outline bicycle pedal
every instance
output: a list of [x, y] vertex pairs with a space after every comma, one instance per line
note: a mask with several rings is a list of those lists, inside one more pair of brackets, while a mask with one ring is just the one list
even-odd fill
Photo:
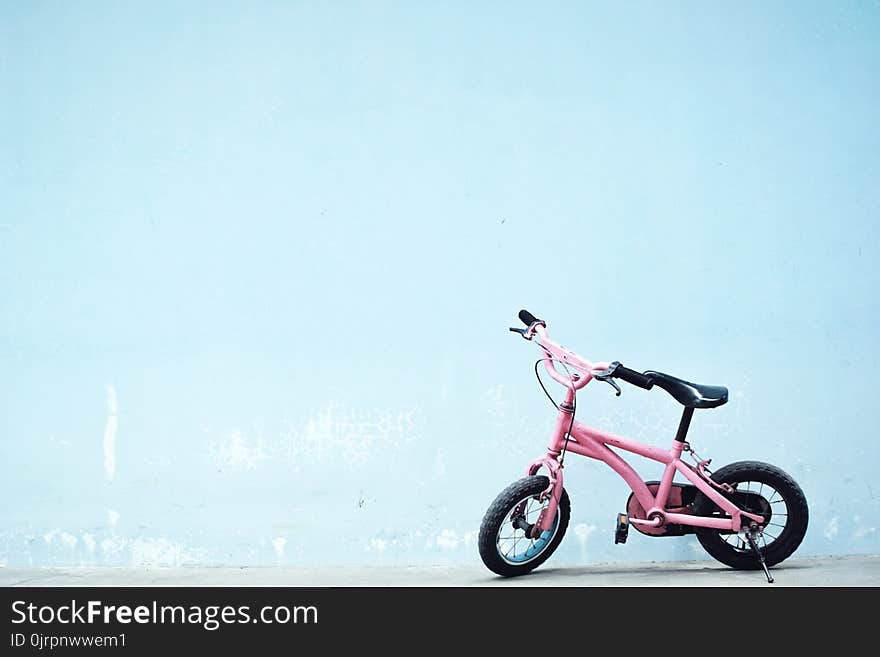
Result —
[[628, 515], [624, 513], [619, 513], [617, 516], [614, 544], [622, 544], [626, 542], [628, 536], [629, 524]]

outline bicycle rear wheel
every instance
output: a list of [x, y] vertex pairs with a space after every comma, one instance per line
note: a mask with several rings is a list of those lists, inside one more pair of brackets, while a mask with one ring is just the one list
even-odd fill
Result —
[[[806, 498], [800, 487], [787, 473], [770, 464], [753, 461], [743, 461], [725, 466], [713, 473], [711, 478], [718, 483], [726, 483], [734, 487], [734, 494], [724, 494], [742, 509], [762, 516], [765, 522], [757, 543], [769, 567], [782, 562], [794, 552], [803, 540], [808, 525], [809, 513]], [[696, 528], [696, 536], [703, 548], [713, 557], [722, 563], [736, 569], [751, 570], [760, 569], [761, 565], [742, 534], [708, 528]], [[696, 515], [722, 517], [730, 517], [700, 492], [694, 502], [693, 508]]]

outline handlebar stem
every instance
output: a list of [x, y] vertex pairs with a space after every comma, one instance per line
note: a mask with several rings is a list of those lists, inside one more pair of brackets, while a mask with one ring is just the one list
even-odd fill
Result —
[[[545, 326], [536, 323], [528, 328], [528, 334], [538, 335], [538, 343], [545, 352], [544, 365], [549, 375], [560, 384], [576, 391], [587, 385], [594, 378], [591, 372], [609, 368], [609, 363], [593, 363], [560, 345], [549, 338]], [[564, 364], [580, 376], [576, 379], [559, 371], [556, 366], [556, 361]]]

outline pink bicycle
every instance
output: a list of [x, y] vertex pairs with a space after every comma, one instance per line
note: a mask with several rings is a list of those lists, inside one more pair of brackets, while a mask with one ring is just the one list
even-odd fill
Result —
[[[514, 482], [498, 495], [483, 517], [479, 535], [479, 551], [485, 566], [502, 577], [526, 574], [548, 559], [562, 541], [570, 519], [570, 500], [563, 486], [563, 461], [568, 452], [601, 460], [621, 476], [632, 490], [623, 513], [618, 514], [614, 543], [625, 543], [630, 525], [647, 536], [679, 536], [694, 533], [702, 547], [715, 559], [735, 569], [763, 569], [769, 583], [774, 581], [768, 568], [788, 558], [802, 542], [808, 525], [808, 506], [803, 491], [787, 473], [772, 465], [755, 461], [734, 462], [711, 473], [708, 460], [700, 460], [686, 440], [694, 409], [718, 407], [728, 401], [728, 388], [694, 384], [656, 371], [637, 372], [617, 363], [592, 363], [549, 339], [545, 323], [523, 309], [518, 315], [527, 328], [510, 328], [527, 340], [535, 340], [544, 354], [535, 364], [536, 375], [542, 361], [551, 377], [566, 388], [565, 400], [558, 406], [541, 383], [559, 413], [547, 452], [528, 465], [527, 476]], [[685, 407], [671, 449], [663, 450], [576, 422], [576, 392], [593, 380], [605, 381], [621, 394], [616, 378], [647, 390], [658, 385]], [[660, 481], [645, 481], [611, 446], [666, 464]], [[694, 466], [682, 461], [682, 453], [690, 453]], [[689, 483], [674, 482], [676, 473], [680, 473]], [[536, 474], [544, 467], [547, 476]]]

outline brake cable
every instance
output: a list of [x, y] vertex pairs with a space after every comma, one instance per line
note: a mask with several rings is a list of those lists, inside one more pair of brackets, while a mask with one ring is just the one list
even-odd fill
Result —
[[548, 357], [537, 360], [535, 364], [535, 371], [536, 377], [542, 389], [547, 397], [556, 409], [560, 410], [559, 406], [552, 397], [541, 379], [538, 366], [545, 361], [556, 362], [562, 365], [568, 375], [571, 382], [571, 389], [573, 393], [570, 424], [565, 436], [565, 440], [559, 458], [560, 468], [563, 464], [567, 448], [570, 439], [576, 412], [576, 400], [577, 390], [574, 386], [574, 379], [567, 365], [561, 360], [553, 357], [549, 353], [545, 351]]

